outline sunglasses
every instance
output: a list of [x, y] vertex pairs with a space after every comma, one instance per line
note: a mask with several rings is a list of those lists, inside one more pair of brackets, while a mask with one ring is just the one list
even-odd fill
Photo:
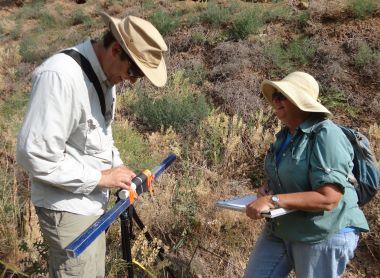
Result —
[[145, 76], [145, 75], [137, 65], [130, 57], [129, 60], [129, 66], [128, 71], [127, 71], [129, 76], [133, 78], [141, 78]]
[[283, 95], [283, 94], [279, 92], [276, 92], [272, 94], [272, 101], [276, 100], [281, 101], [288, 99]]

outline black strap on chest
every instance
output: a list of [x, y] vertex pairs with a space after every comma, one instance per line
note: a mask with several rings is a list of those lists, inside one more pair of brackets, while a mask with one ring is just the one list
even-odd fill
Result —
[[60, 53], [63, 53], [69, 56], [76, 61], [92, 83], [96, 90], [99, 100], [103, 116], [105, 116], [106, 109], [104, 93], [98, 78], [93, 69], [90, 63], [82, 54], [77, 51], [72, 49], [67, 49], [69, 50], [64, 50]]

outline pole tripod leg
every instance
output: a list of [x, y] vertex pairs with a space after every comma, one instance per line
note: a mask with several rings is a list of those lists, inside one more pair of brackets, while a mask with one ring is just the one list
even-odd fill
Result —
[[[134, 207], [130, 205], [132, 217], [133, 219], [139, 227], [141, 231], [144, 231], [145, 227], [145, 226], [142, 221], [137, 214]], [[160, 246], [158, 256], [161, 261], [165, 260], [164, 259], [164, 250]], [[153, 236], [152, 238], [151, 234], [147, 231], [146, 230], [144, 234], [148, 242], [152, 242], [153, 240]], [[169, 277], [175, 277], [175, 276], [169, 267], [165, 266], [164, 269], [169, 275]]]
[[128, 212], [126, 209], [120, 216], [121, 232], [122, 246], [122, 250], [123, 258], [127, 263], [127, 267], [128, 277], [133, 278], [134, 276], [133, 266], [132, 262], [131, 245], [131, 231], [132, 219], [128, 217]]

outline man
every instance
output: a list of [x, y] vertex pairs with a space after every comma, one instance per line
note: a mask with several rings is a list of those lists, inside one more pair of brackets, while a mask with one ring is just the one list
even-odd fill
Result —
[[89, 62], [99, 81], [103, 95], [98, 95], [99, 91], [75, 60], [65, 53], [54, 54], [35, 70], [32, 80], [33, 84], [29, 105], [18, 139], [17, 160], [29, 173], [32, 186], [31, 197], [36, 210], [44, 240], [49, 244], [49, 269], [50, 277], [105, 277], [105, 237], [103, 232], [78, 258], [69, 258], [63, 249], [105, 212], [109, 196], [109, 188], [128, 189], [135, 174], [123, 164], [113, 140], [111, 126], [115, 111], [115, 84], [128, 80], [132, 85], [138, 78], [146, 76], [155, 86], [160, 87], [165, 85], [167, 78], [166, 68], [163, 54], [167, 47], [161, 35], [151, 23], [136, 17], [128, 16], [121, 20], [102, 13], [103, 18], [109, 29], [101, 41], [87, 41], [72, 48], [84, 56]]

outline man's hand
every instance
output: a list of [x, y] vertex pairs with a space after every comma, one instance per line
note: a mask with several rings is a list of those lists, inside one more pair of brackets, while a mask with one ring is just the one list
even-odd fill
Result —
[[136, 175], [135, 173], [128, 168], [124, 166], [120, 166], [120, 167], [113, 168], [108, 170], [101, 171], [102, 176], [98, 184], [99, 187], [116, 188], [125, 189], [129, 189], [132, 180]]
[[262, 212], [266, 212], [275, 207], [272, 203], [270, 199], [271, 196], [263, 196], [265, 197], [261, 197], [247, 205], [246, 210], [246, 215], [251, 218], [254, 219], [259, 219], [263, 217], [261, 214]]

